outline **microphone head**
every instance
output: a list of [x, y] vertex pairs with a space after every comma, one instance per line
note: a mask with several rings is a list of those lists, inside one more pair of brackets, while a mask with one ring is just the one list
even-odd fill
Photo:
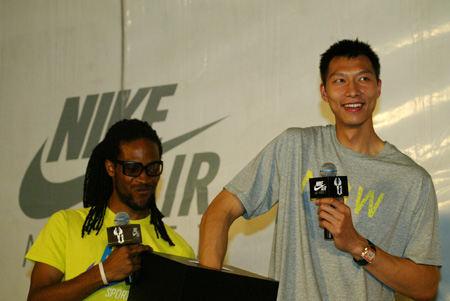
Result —
[[115, 217], [114, 220], [116, 226], [121, 226], [130, 224], [130, 220], [129, 215], [125, 212], [118, 212]]
[[337, 172], [337, 170], [336, 166], [332, 163], [327, 162], [322, 165], [320, 169], [320, 173], [322, 177], [331, 177], [336, 176]]

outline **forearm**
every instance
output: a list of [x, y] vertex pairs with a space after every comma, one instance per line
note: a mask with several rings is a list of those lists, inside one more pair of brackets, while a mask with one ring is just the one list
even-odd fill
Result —
[[426, 300], [434, 297], [437, 291], [439, 283], [439, 268], [435, 266], [423, 265], [417, 264], [408, 259], [398, 257], [388, 254], [378, 247], [377, 248], [375, 260], [370, 264], [365, 266], [365, 269], [380, 281], [393, 290], [415, 300]]
[[[417, 264], [408, 259], [397, 257], [387, 253], [376, 245], [376, 255], [372, 263], [363, 267], [381, 282], [392, 289], [414, 299], [427, 299], [431, 298], [436, 294], [439, 283], [439, 268], [435, 266]], [[351, 211], [349, 207], [335, 199], [331, 198], [316, 199], [316, 204], [319, 205], [318, 213], [320, 221], [320, 225], [329, 230], [333, 235], [336, 248], [351, 255], [355, 260], [360, 260], [362, 252], [368, 244], [367, 240], [358, 233], [353, 225]]]
[[[409, 259], [394, 256], [386, 252], [376, 245], [376, 255], [372, 263], [364, 266], [365, 269], [381, 282], [395, 291], [415, 300], [427, 300], [431, 298], [436, 294], [439, 282], [439, 268], [434, 266], [417, 264]], [[357, 260], [360, 260], [362, 251], [368, 244], [367, 240], [354, 231], [354, 243], [351, 249], [345, 250]]]
[[213, 216], [209, 216], [206, 213], [202, 218], [200, 229], [199, 258], [199, 262], [203, 265], [209, 267], [218, 269], [222, 267], [224, 258], [226, 253], [228, 241], [228, 226], [218, 220]]
[[98, 264], [91, 269], [70, 280], [44, 286], [37, 288], [31, 287], [29, 293], [28, 300], [83, 300], [99, 289], [104, 285], [100, 274]]
[[202, 265], [213, 268], [221, 268], [226, 253], [228, 241], [228, 232], [230, 227], [234, 220], [243, 214], [245, 210], [239, 199], [234, 195], [225, 189], [214, 199], [203, 216], [200, 228], [199, 261]]

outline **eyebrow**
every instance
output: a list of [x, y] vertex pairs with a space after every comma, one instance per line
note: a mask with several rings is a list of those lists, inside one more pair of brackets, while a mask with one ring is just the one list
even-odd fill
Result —
[[142, 162], [138, 161], [122, 160], [116, 159], [114, 160], [119, 162], [126, 163], [132, 163], [143, 164], [141, 165], [146, 166], [153, 163], [161, 163], [162, 161], [161, 159], [148, 162], [149, 163], [145, 164]]
[[[349, 74], [345, 72], [335, 72], [331, 74], [330, 73], [329, 78], [330, 78], [334, 76], [345, 76]], [[361, 71], [356, 73], [356, 75], [361, 75], [368, 74], [375, 75], [374, 72], [367, 70], [363, 70]]]

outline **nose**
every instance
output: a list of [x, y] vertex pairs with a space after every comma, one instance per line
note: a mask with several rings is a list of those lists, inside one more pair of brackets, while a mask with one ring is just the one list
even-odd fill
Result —
[[152, 181], [154, 177], [147, 176], [149, 175], [147, 174], [146, 170], [143, 170], [141, 174], [137, 177], [135, 178], [137, 182], [145, 184], [150, 182]]
[[360, 95], [360, 91], [357, 83], [353, 82], [354, 81], [349, 81], [347, 85], [346, 94], [347, 97], [351, 97], [352, 98], [356, 97]]

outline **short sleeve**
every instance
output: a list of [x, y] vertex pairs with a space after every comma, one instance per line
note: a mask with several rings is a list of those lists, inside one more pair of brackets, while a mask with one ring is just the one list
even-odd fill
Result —
[[287, 139], [286, 131], [273, 140], [252, 160], [225, 186], [225, 189], [237, 196], [243, 205], [246, 211], [244, 217], [249, 219], [263, 214], [270, 210], [279, 200], [280, 178], [280, 173], [282, 173], [283, 163], [282, 157], [285, 150], [285, 146]]
[[53, 266], [65, 274], [66, 266], [65, 262], [66, 254], [66, 246], [67, 226], [66, 215], [64, 211], [59, 211], [51, 216], [29, 251], [25, 257], [32, 262], [41, 262]]
[[409, 259], [419, 264], [423, 264], [439, 266], [442, 265], [440, 236], [439, 225], [439, 218], [437, 200], [435, 190], [430, 176], [428, 174], [424, 178], [420, 197], [423, 201], [420, 206], [417, 207], [413, 224], [415, 226], [411, 230], [410, 238], [405, 250], [404, 257]]

